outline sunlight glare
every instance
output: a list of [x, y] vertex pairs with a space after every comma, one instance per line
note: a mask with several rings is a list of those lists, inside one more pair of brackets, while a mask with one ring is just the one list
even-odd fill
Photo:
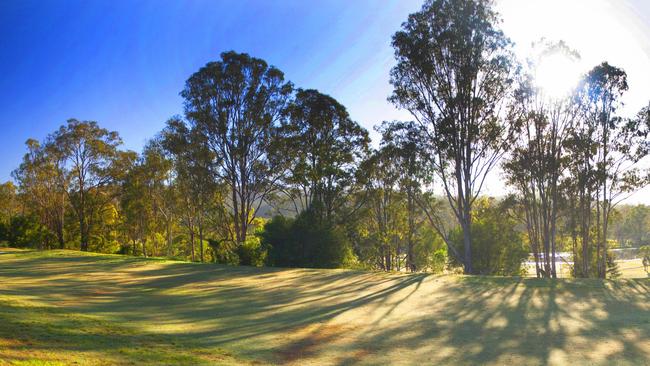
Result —
[[553, 53], [542, 58], [537, 66], [535, 79], [537, 84], [548, 97], [557, 98], [565, 97], [576, 87], [580, 77], [580, 70], [576, 61], [561, 53]]

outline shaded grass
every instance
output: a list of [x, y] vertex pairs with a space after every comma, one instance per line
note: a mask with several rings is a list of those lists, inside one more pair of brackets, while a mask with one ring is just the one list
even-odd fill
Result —
[[611, 281], [591, 280], [549, 280], [485, 277], [406, 275], [334, 270], [282, 269], [219, 266], [67, 251], [34, 252], [0, 251], [0, 305], [0, 363], [41, 365], [72, 364], [90, 365], [119, 364], [327, 364], [331, 365], [418, 364], [618, 364], [641, 365], [650, 363], [650, 283], [647, 279]]

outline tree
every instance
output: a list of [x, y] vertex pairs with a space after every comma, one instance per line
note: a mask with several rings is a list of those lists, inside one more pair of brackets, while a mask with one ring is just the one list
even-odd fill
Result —
[[[648, 137], [650, 129], [650, 112], [644, 108], [636, 118], [625, 119], [616, 114], [621, 104], [620, 99], [628, 87], [626, 74], [624, 70], [612, 66], [605, 62], [595, 67], [585, 76], [578, 94], [583, 110], [583, 124], [576, 131], [576, 141], [581, 143], [575, 151], [579, 153], [584, 168], [579, 172], [589, 180], [592, 199], [595, 201], [595, 232], [597, 268], [596, 272], [599, 277], [605, 278], [607, 274], [608, 230], [612, 211], [627, 195], [648, 184], [648, 175], [637, 168], [638, 162], [650, 153]], [[583, 249], [583, 262], [582, 275], [589, 275], [589, 258], [588, 251]], [[589, 224], [583, 223], [583, 248], [589, 244]], [[588, 220], [591, 208], [584, 205], [583, 221]]]
[[18, 199], [16, 190], [16, 186], [11, 182], [6, 182], [0, 185], [0, 222], [6, 223], [15, 215], [17, 214], [18, 208]]
[[291, 267], [332, 268], [338, 268], [346, 265], [352, 256], [351, 247], [347, 237], [341, 228], [322, 221], [319, 212], [308, 209], [300, 214], [294, 219], [290, 219], [279, 216], [268, 222], [260, 234], [262, 245], [268, 248], [269, 252], [267, 264], [272, 266]]
[[[147, 242], [155, 233], [163, 230], [159, 216], [159, 210], [158, 206], [166, 178], [166, 163], [162, 161], [155, 142], [150, 142], [145, 148], [142, 155], [138, 159], [133, 161], [123, 179], [121, 198], [121, 209], [125, 218], [124, 223], [133, 243], [133, 254], [136, 255], [136, 241], [140, 241], [142, 248], [142, 256], [148, 256]], [[149, 255], [157, 255], [155, 248]]]
[[192, 260], [195, 260], [194, 235], [194, 229], [195, 223], [198, 230], [199, 238], [199, 257], [202, 262], [205, 260], [204, 237], [205, 222], [210, 206], [215, 203], [215, 195], [218, 188], [218, 183], [213, 174], [215, 158], [214, 154], [208, 147], [206, 137], [195, 128], [189, 128], [185, 122], [178, 118], [169, 120], [162, 136], [162, 145], [171, 155], [175, 167], [177, 187], [182, 193], [182, 198], [185, 208], [184, 220], [190, 234]]
[[7, 235], [7, 240], [11, 246], [21, 248], [51, 249], [47, 243], [51, 242], [50, 238], [52, 235], [48, 228], [41, 224], [39, 219], [31, 215], [18, 215], [12, 217], [8, 224]]
[[400, 166], [396, 165], [392, 151], [388, 146], [374, 152], [360, 167], [366, 178], [366, 187], [367, 203], [370, 213], [366, 225], [369, 233], [368, 238], [376, 252], [374, 256], [378, 268], [385, 271], [400, 270], [403, 239], [406, 224], [405, 203], [398, 185], [400, 176]]
[[249, 226], [255, 218], [257, 209], [276, 188], [276, 184], [284, 170], [281, 158], [272, 154], [272, 147], [278, 132], [279, 120], [292, 90], [292, 83], [285, 82], [283, 73], [263, 60], [230, 51], [222, 53], [220, 61], [209, 63], [189, 78], [181, 94], [184, 98], [186, 116], [194, 128], [205, 136], [206, 145], [214, 155], [216, 165], [215, 174], [228, 185], [231, 195], [229, 203], [234, 224], [236, 242], [240, 245], [246, 241]]
[[644, 245], [650, 243], [650, 206], [641, 205], [619, 207], [616, 211], [618, 211], [618, 219], [613, 222], [613, 228], [614, 236], [617, 240], [620, 247], [626, 247], [630, 246], [639, 247]]
[[11, 182], [0, 184], [0, 242], [9, 239], [9, 230], [12, 219], [18, 212], [18, 199], [15, 185]]
[[504, 167], [509, 184], [517, 189], [531, 248], [535, 259], [536, 273], [538, 277], [557, 277], [556, 268], [556, 243], [562, 196], [560, 183], [567, 168], [564, 146], [571, 130], [578, 118], [579, 106], [569, 94], [556, 96], [546, 94], [543, 88], [536, 85], [532, 76], [536, 74], [536, 68], [544, 58], [559, 55], [576, 60], [579, 56], [562, 42], [546, 44], [537, 59], [529, 62], [530, 72], [522, 78], [514, 96], [513, 111], [510, 116], [515, 124], [521, 125], [520, 137], [514, 141], [514, 147]]
[[415, 122], [404, 122], [394, 121], [389, 123], [385, 122], [377, 129], [382, 135], [381, 148], [396, 168], [399, 189], [405, 199], [407, 227], [405, 233], [407, 249], [406, 265], [412, 273], [417, 270], [415, 254], [416, 246], [416, 235], [419, 227], [422, 223], [423, 211], [433, 213], [430, 207], [421, 192], [433, 183], [432, 172], [430, 168], [428, 155], [431, 150], [426, 138], [426, 132]]
[[392, 43], [398, 64], [391, 70], [391, 80], [394, 90], [390, 99], [394, 104], [411, 112], [417, 122], [424, 127], [433, 149], [432, 163], [444, 189], [446, 198], [462, 229], [464, 240], [462, 262], [466, 273], [473, 273], [471, 247], [471, 221], [472, 207], [482, 188], [487, 174], [497, 163], [507, 146], [512, 130], [509, 125], [503, 123], [500, 112], [512, 86], [513, 56], [509, 49], [510, 42], [496, 26], [498, 19], [488, 0], [428, 0], [420, 11], [410, 15], [400, 31], [394, 34]]
[[[517, 222], [507, 214], [507, 202], [495, 202], [494, 199], [482, 198], [477, 203], [477, 210], [473, 218], [472, 230], [475, 235], [472, 243], [473, 251], [476, 255], [474, 264], [476, 273], [483, 275], [502, 275], [507, 276], [522, 275], [525, 270], [522, 266], [523, 261], [528, 257], [528, 252], [525, 248], [522, 234], [517, 228]], [[450, 235], [452, 242], [459, 247], [463, 246], [462, 231], [457, 228]]]
[[145, 169], [149, 171], [151, 182], [150, 190], [153, 210], [153, 214], [156, 220], [162, 220], [164, 228], [167, 243], [166, 248], [166, 255], [171, 257], [172, 253], [174, 221], [176, 217], [176, 211], [178, 204], [178, 199], [177, 188], [174, 181], [173, 161], [168, 152], [164, 147], [164, 142], [158, 137], [148, 142], [142, 154], [144, 159]]
[[283, 139], [278, 141], [278, 149], [290, 159], [289, 169], [284, 181], [289, 196], [298, 214], [310, 207], [318, 207], [322, 219], [328, 222], [333, 222], [335, 214], [340, 214], [342, 208], [348, 204], [351, 192], [355, 187], [355, 175], [360, 161], [368, 151], [369, 137], [367, 131], [351, 119], [346, 109], [333, 98], [311, 89], [305, 90], [299, 89], [294, 100], [289, 104], [285, 112], [285, 118], [282, 128]]
[[69, 201], [78, 220], [81, 250], [87, 251], [89, 247], [90, 234], [94, 224], [94, 219], [111, 201], [116, 193], [109, 190], [109, 186], [115, 182], [115, 177], [121, 173], [119, 162], [122, 156], [117, 148], [121, 144], [121, 140], [117, 132], [112, 132], [102, 128], [94, 121], [79, 121], [75, 119], [70, 119], [53, 134], [48, 137], [47, 146], [48, 151], [60, 158], [62, 171], [68, 186], [66, 190]]
[[29, 139], [26, 143], [28, 151], [24, 156], [21, 165], [12, 174], [20, 188], [22, 199], [29, 211], [39, 218], [40, 222], [55, 234], [60, 249], [65, 248], [65, 216], [68, 203], [67, 192], [68, 181], [62, 169], [63, 157], [50, 146], [42, 146], [37, 140]]

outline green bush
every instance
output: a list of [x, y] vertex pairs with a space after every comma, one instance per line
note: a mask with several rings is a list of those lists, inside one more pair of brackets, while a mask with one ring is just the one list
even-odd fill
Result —
[[[488, 199], [477, 202], [473, 217], [471, 230], [472, 234], [471, 250], [473, 270], [476, 274], [509, 276], [514, 275], [522, 275], [525, 270], [522, 265], [528, 255], [522, 235], [516, 228], [517, 222], [509, 216], [495, 203]], [[461, 228], [456, 228], [450, 235], [451, 242], [460, 254], [464, 253], [463, 234]]]
[[48, 247], [48, 243], [53, 242], [53, 236], [49, 230], [38, 222], [38, 220], [30, 216], [16, 216], [11, 218], [6, 236], [8, 241], [11, 246], [19, 248], [35, 248], [42, 249]]
[[8, 241], [8, 226], [6, 223], [0, 222], [0, 243], [7, 241]]
[[238, 255], [235, 251], [235, 243], [229, 241], [221, 240], [208, 239], [208, 243], [210, 248], [212, 259], [215, 263], [218, 263], [232, 265], [236, 265], [240, 264], [240, 260]]
[[447, 248], [443, 240], [431, 227], [425, 226], [424, 228], [420, 228], [416, 237], [414, 248], [414, 260], [418, 271], [424, 271], [434, 273], [439, 273], [443, 272], [448, 260]]
[[322, 222], [312, 210], [307, 210], [294, 220], [282, 217], [275, 217], [265, 225], [264, 230], [259, 234], [263, 246], [268, 248], [267, 265], [285, 267], [336, 268], [345, 266], [352, 258], [352, 254], [350, 242], [342, 229], [330, 224]]
[[237, 252], [239, 259], [239, 264], [242, 265], [259, 266], [263, 266], [265, 262], [267, 256], [267, 252], [266, 248], [261, 245], [261, 239], [257, 236], [248, 236], [246, 240], [243, 244], [239, 246]]

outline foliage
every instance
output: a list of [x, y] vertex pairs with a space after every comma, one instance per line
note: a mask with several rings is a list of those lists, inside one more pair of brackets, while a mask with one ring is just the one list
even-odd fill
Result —
[[232, 265], [237, 265], [240, 263], [239, 259], [239, 255], [233, 250], [234, 244], [229, 242], [212, 239], [208, 239], [208, 243], [211, 251], [211, 255], [214, 262], [217, 263]]
[[265, 225], [264, 231], [260, 233], [261, 243], [269, 249], [267, 264], [272, 266], [285, 267], [340, 268], [353, 259], [350, 244], [341, 228], [322, 222], [316, 212], [308, 209], [293, 219], [288, 219], [277, 215]]
[[502, 120], [498, 112], [507, 100], [513, 82], [512, 77], [515, 71], [514, 58], [510, 50], [510, 41], [497, 27], [498, 17], [492, 7], [492, 2], [484, 0], [427, 0], [419, 12], [410, 15], [400, 30], [392, 38], [397, 64], [391, 71], [391, 83], [394, 89], [390, 100], [399, 107], [408, 110], [425, 129], [431, 146], [431, 163], [443, 186], [447, 200], [456, 217], [464, 235], [463, 247], [454, 248], [463, 254], [455, 256], [462, 261], [466, 273], [474, 273], [471, 249], [472, 207], [482, 188], [485, 177], [495, 166], [510, 142], [513, 130], [507, 122]]
[[617, 209], [611, 224], [613, 236], [617, 239], [619, 247], [638, 247], [650, 243], [650, 206], [644, 205], [635, 205], [633, 206], [622, 206]]
[[311, 207], [318, 207], [323, 220], [330, 223], [342, 219], [341, 214], [355, 188], [359, 188], [355, 182], [359, 162], [367, 152], [370, 139], [367, 131], [351, 119], [345, 107], [333, 98], [311, 89], [305, 90], [299, 89], [284, 113], [286, 117], [283, 122], [281, 131], [282, 139], [277, 142], [277, 148], [290, 159], [288, 172], [284, 178], [285, 190], [292, 202], [297, 214]]
[[48, 243], [52, 243], [53, 235], [45, 226], [41, 225], [38, 219], [32, 216], [26, 216], [21, 215], [12, 217], [7, 228], [6, 239], [11, 246], [19, 248], [49, 249]]
[[[472, 252], [476, 254], [475, 268], [478, 273], [484, 275], [522, 275], [525, 269], [522, 265], [523, 261], [528, 257], [528, 251], [524, 244], [523, 235], [516, 228], [517, 222], [507, 215], [502, 207], [493, 200], [483, 199], [478, 202], [478, 208], [474, 216], [472, 224], [473, 235]], [[463, 243], [462, 231], [456, 228], [451, 234], [451, 241], [458, 247], [462, 247]]]
[[249, 236], [246, 240], [242, 245], [238, 247], [237, 252], [239, 260], [239, 265], [260, 266], [265, 264], [268, 253], [266, 248], [262, 246], [260, 238], [257, 236]]
[[274, 183], [284, 168], [283, 156], [274, 154], [273, 148], [278, 131], [278, 124], [292, 90], [292, 84], [284, 81], [284, 73], [262, 60], [243, 53], [223, 52], [220, 61], [208, 63], [187, 80], [185, 88], [181, 94], [185, 100], [185, 112], [190, 123], [203, 138], [205, 146], [215, 155], [216, 161], [215, 174], [227, 184], [231, 193], [231, 213], [234, 225], [236, 243], [243, 244], [246, 240], [249, 226], [255, 218], [257, 209], [276, 188]]

